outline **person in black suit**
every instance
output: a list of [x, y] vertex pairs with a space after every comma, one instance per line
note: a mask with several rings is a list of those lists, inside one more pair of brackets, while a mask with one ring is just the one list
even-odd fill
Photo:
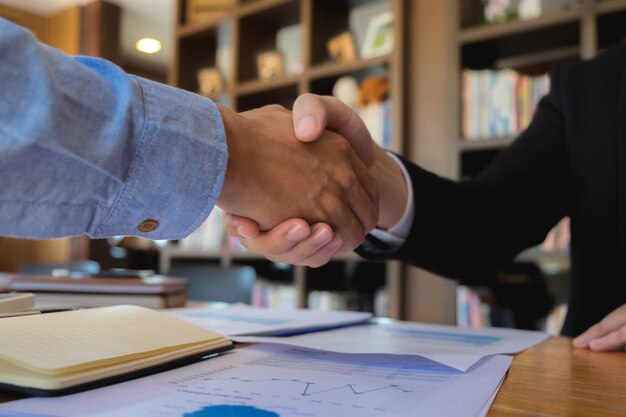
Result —
[[[574, 346], [602, 350], [624, 349], [626, 345], [626, 47], [619, 47], [590, 61], [567, 64], [556, 68], [551, 75], [551, 92], [542, 100], [531, 125], [472, 182], [458, 183], [437, 176], [408, 161], [388, 154], [373, 144], [358, 117], [335, 99], [308, 95], [299, 98], [294, 107], [296, 134], [300, 140], [313, 141], [326, 127], [346, 136], [363, 160], [371, 159], [372, 152], [376, 162], [370, 167], [378, 178], [380, 190], [380, 217], [377, 230], [370, 233], [358, 251], [363, 257], [377, 259], [398, 259], [468, 284], [489, 284], [484, 277], [494, 277], [496, 269], [508, 263], [522, 250], [542, 242], [550, 229], [564, 216], [571, 217], [571, 293], [568, 312], [562, 334], [575, 337]], [[245, 219], [228, 215], [227, 231], [242, 238], [244, 245], [273, 259], [313, 266], [324, 264], [339, 246], [340, 236], [334, 235], [327, 225], [307, 225], [302, 220], [292, 219], [260, 235], [257, 226]], [[398, 233], [398, 222], [404, 226]]]

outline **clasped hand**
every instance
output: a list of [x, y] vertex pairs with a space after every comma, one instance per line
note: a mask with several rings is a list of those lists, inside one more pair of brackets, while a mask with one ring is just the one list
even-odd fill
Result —
[[[281, 106], [273, 105], [239, 114], [224, 107], [220, 107], [225, 127], [229, 152], [228, 164], [223, 188], [217, 202], [218, 206], [230, 214], [253, 219], [261, 230], [271, 229], [288, 218], [300, 218], [304, 224], [325, 223], [337, 233], [324, 229], [319, 238], [335, 249], [352, 250], [362, 243], [366, 234], [376, 225], [378, 218], [378, 187], [368, 171], [369, 167], [357, 156], [349, 143], [338, 134], [327, 132], [318, 140], [309, 144], [299, 143], [294, 133], [292, 114]], [[291, 226], [291, 234], [301, 239], [301, 232], [309, 233], [297, 224]]]
[[[375, 225], [381, 228], [387, 228], [397, 223], [404, 211], [407, 203], [407, 188], [402, 172], [394, 160], [381, 148], [374, 143], [365, 125], [356, 113], [334, 97], [318, 96], [305, 93], [294, 102], [292, 127], [285, 135], [301, 142], [299, 149], [307, 149], [333, 132], [345, 138], [358, 158], [366, 165], [378, 185], [380, 206], [367, 212], [379, 216], [361, 230], [368, 232]], [[328, 262], [333, 255], [347, 252], [355, 248], [355, 241], [349, 234], [350, 224], [324, 222], [319, 216], [315, 222], [295, 215], [271, 229], [263, 227], [264, 231], [259, 230], [259, 225], [245, 216], [231, 212], [225, 216], [226, 231], [232, 236], [238, 237], [246, 248], [264, 255], [269, 259], [274, 261], [318, 267]], [[359, 208], [351, 202], [350, 207], [356, 212]], [[326, 158], [332, 158], [331, 154], [326, 154]], [[375, 184], [370, 187], [375, 190]]]

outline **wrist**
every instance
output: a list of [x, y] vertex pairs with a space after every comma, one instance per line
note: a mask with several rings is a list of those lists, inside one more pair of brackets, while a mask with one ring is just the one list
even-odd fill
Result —
[[380, 147], [376, 147], [376, 152], [373, 176], [374, 176], [378, 183], [380, 192], [379, 207], [379, 219], [377, 224], [377, 228], [386, 230], [394, 226], [401, 220], [406, 208], [408, 197], [407, 186], [404, 175], [397, 162]]
[[216, 105], [221, 115], [224, 126], [228, 151], [227, 167], [221, 192], [217, 200], [217, 205], [221, 208], [226, 209], [230, 208], [237, 195], [241, 192], [242, 182], [240, 178], [240, 173], [239, 164], [241, 164], [241, 145], [237, 140], [236, 127], [241, 121], [241, 116], [235, 111], [217, 103]]

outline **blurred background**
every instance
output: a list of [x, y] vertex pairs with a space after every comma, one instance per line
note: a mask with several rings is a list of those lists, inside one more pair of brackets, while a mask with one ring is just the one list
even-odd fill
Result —
[[[443, 176], [464, 181], [475, 176], [529, 124], [539, 99], [550, 90], [548, 71], [559, 63], [592, 58], [607, 48], [623, 43], [626, 36], [626, 0], [139, 0], [80, 1], [70, 0], [0, 0], [0, 15], [32, 30], [41, 41], [71, 54], [95, 55], [112, 61], [131, 73], [183, 88], [241, 111], [276, 102], [290, 108], [297, 95], [306, 92], [333, 95], [357, 110], [378, 143]], [[559, 331], [567, 307], [569, 258], [569, 224], [566, 218], [547, 235], [544, 243], [523, 253], [497, 276], [497, 285], [490, 288], [466, 287], [416, 268], [410, 268], [394, 262], [364, 262], [355, 255], [340, 256], [322, 268], [312, 269], [273, 263], [246, 251], [237, 241], [224, 236], [220, 210], [215, 210], [203, 225], [188, 238], [177, 242], [157, 242], [133, 238], [90, 240], [85, 238], [39, 241], [0, 238], [0, 271], [24, 271], [33, 265], [65, 265], [86, 260], [97, 261], [102, 269], [119, 268], [150, 270], [225, 285], [218, 277], [238, 268], [254, 272], [240, 300], [261, 306], [303, 307], [373, 311], [378, 316], [477, 327], [491, 325]]]

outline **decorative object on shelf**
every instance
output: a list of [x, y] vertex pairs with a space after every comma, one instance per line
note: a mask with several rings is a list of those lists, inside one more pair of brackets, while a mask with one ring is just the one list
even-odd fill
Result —
[[387, 98], [389, 91], [389, 84], [387, 78], [378, 76], [370, 76], [363, 81], [361, 85], [357, 101], [357, 106], [362, 107], [372, 103], [377, 103], [382, 102]]
[[349, 107], [354, 108], [356, 107], [357, 101], [359, 94], [359, 85], [357, 81], [354, 77], [348, 76], [343, 76], [338, 79], [334, 84], [332, 92], [333, 96], [337, 98]]
[[199, 70], [197, 74], [199, 90], [199, 94], [206, 97], [214, 99], [220, 96], [223, 92], [223, 84], [221, 74], [217, 68], [211, 67], [213, 68], [204, 68]]
[[518, 8], [518, 15], [521, 20], [526, 20], [538, 17], [542, 14], [542, 0], [520, 0]]
[[520, 0], [484, 0], [484, 17], [486, 22], [491, 23], [500, 23], [513, 20], [517, 18], [517, 7]]
[[331, 57], [338, 62], [350, 62], [356, 60], [356, 52], [353, 38], [351, 32], [345, 31], [329, 40], [327, 44], [327, 49]]
[[517, 11], [518, 15], [521, 20], [526, 20], [538, 17], [546, 13], [562, 11], [575, 8], [581, 5], [581, 0], [520, 0]]
[[236, 4], [236, 0], [186, 0], [186, 24], [196, 24], [219, 19], [227, 15]]
[[301, 24], [297, 24], [293, 25], [287, 26], [278, 30], [276, 37], [277, 50], [283, 55], [285, 71], [287, 75], [298, 75], [304, 73], [304, 67], [302, 55], [303, 35]]
[[266, 52], [258, 53], [257, 60], [257, 65], [258, 75], [260, 79], [265, 80], [270, 80], [282, 77], [283, 75], [283, 57], [279, 52], [275, 51], [270, 51]]
[[376, 16], [381, 15], [390, 11], [390, 3], [386, 1], [370, 1], [366, 2], [353, 2], [356, 3], [364, 3], [356, 5], [349, 10], [348, 23], [349, 30], [353, 36], [357, 51], [361, 51], [362, 49], [370, 21]]
[[388, 11], [376, 16], [370, 20], [361, 50], [361, 57], [366, 58], [370, 58], [387, 54], [393, 50], [394, 42], [393, 24], [394, 16], [392, 11]]
[[391, 101], [388, 97], [389, 93], [389, 85], [388, 81], [385, 77], [377, 76], [369, 76], [362, 82], [357, 100], [357, 112], [363, 121], [371, 135], [373, 140], [382, 147], [387, 148], [391, 145], [391, 122], [392, 118], [391, 107]]

